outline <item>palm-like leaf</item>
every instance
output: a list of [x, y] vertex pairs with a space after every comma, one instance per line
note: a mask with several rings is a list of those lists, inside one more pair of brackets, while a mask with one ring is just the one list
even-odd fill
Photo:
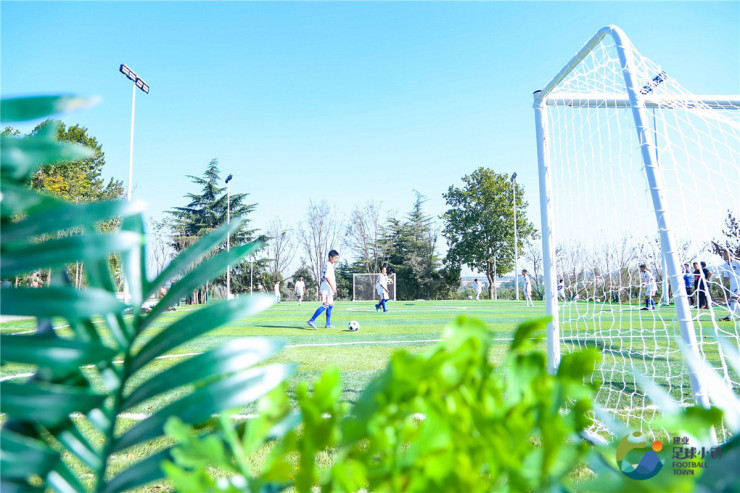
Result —
[[[40, 164], [85, 158], [91, 153], [82, 146], [56, 142], [53, 125], [29, 138], [2, 137], [1, 267], [6, 276], [43, 268], [60, 269], [79, 260], [85, 263], [90, 287], [76, 291], [58, 275], [52, 286], [42, 289], [2, 288], [2, 314], [37, 316], [40, 330], [34, 335], [2, 335], [2, 362], [35, 365], [36, 373], [25, 382], [9, 380], [2, 382], [0, 410], [8, 415], [0, 439], [3, 491], [39, 489], [28, 480], [35, 474], [44, 480], [43, 487], [61, 491], [78, 491], [84, 488], [62, 454], [70, 453], [93, 474], [95, 491], [118, 492], [162, 478], [161, 462], [169, 457], [168, 447], [113, 475], [109, 470], [112, 454], [162, 436], [165, 422], [173, 416], [190, 425], [204, 422], [217, 412], [251, 403], [281, 383], [293, 370], [287, 365], [254, 366], [279, 351], [283, 345], [264, 339], [246, 339], [222, 346], [182, 362], [135, 385], [142, 375], [141, 369], [185, 343], [225, 323], [265, 309], [270, 304], [269, 297], [244, 298], [212, 305], [176, 320], [144, 344], [138, 343], [143, 333], [156, 324], [171, 305], [259, 247], [258, 243], [234, 246], [230, 251], [211, 255], [241, 224], [238, 220], [217, 229], [180, 254], [156, 279], [148, 277], [144, 223], [141, 204], [115, 201], [75, 205], [30, 190], [23, 185]], [[3, 99], [1, 108], [4, 121], [21, 121], [88, 104], [87, 100], [65, 97]], [[173, 401], [128, 430], [119, 432], [119, 413], [184, 386], [194, 386], [197, 390]], [[118, 300], [108, 263], [109, 254], [119, 254], [131, 296], [134, 317], [123, 317], [125, 305]], [[140, 304], [172, 277], [181, 278], [147, 315], [139, 312]], [[51, 318], [64, 318], [74, 336], [60, 338], [50, 327]], [[101, 234], [96, 225], [120, 219], [119, 231]], [[97, 431], [96, 440], [88, 429], [84, 421]]]

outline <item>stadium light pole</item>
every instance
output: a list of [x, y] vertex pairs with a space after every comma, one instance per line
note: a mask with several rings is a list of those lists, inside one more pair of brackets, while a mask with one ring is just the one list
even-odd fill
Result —
[[510, 180], [512, 184], [513, 211], [514, 221], [514, 236], [515, 258], [515, 282], [516, 300], [519, 301], [520, 300], [519, 293], [519, 288], [518, 255], [518, 238], [517, 231], [516, 208], [516, 180], [517, 174], [515, 171], [512, 175]]
[[125, 64], [121, 64], [119, 70], [124, 75], [133, 82], [131, 123], [130, 138], [130, 152], [129, 159], [128, 182], [128, 190], [127, 195], [128, 201], [131, 201], [132, 195], [132, 181], [133, 159], [134, 132], [135, 110], [136, 88], [138, 88], [148, 94], [149, 92], [149, 86], [134, 72]]
[[[127, 200], [130, 202], [132, 198], [132, 181], [133, 159], [134, 132], [135, 110], [135, 103], [137, 88], [148, 94], [149, 92], [149, 86], [134, 72], [125, 64], [121, 64], [118, 70], [133, 82], [132, 87], [132, 107], [131, 120], [130, 143]], [[124, 277], [124, 303], [128, 303], [129, 297], [128, 283]]]
[[[230, 182], [234, 176], [231, 174], [229, 174], [225, 181], [227, 185], [227, 225], [230, 224]], [[226, 275], [226, 279], [227, 299], [232, 299], [230, 288], [230, 263], [227, 267]], [[227, 252], [231, 251], [230, 250], [230, 232], [227, 236]]]

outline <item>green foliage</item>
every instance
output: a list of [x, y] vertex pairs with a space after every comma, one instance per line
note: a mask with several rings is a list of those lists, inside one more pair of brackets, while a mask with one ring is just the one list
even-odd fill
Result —
[[[497, 173], [490, 169], [480, 167], [471, 174], [462, 178], [464, 184], [462, 188], [451, 186], [444, 197], [449, 208], [443, 217], [445, 222], [443, 233], [450, 246], [447, 256], [447, 261], [456, 264], [464, 264], [475, 270], [485, 272], [490, 284], [499, 274], [510, 272], [514, 266], [514, 203], [509, 175]], [[516, 195], [518, 247], [521, 253], [527, 238], [534, 234], [535, 229], [526, 216], [527, 203], [524, 197], [523, 186], [516, 184]]]
[[[547, 373], [544, 354], [535, 349], [536, 335], [540, 337], [547, 320], [534, 321], [520, 326], [506, 363], [497, 369], [489, 363], [490, 333], [482, 323], [461, 316], [444, 332], [443, 341], [426, 353], [415, 355], [402, 351], [395, 352], [386, 370], [367, 387], [353, 407], [341, 402], [341, 374], [335, 369], [326, 370], [310, 391], [306, 383], [300, 383], [295, 392], [304, 426], [290, 430], [272, 446], [260, 473], [251, 471], [245, 491], [265, 491], [270, 484], [274, 489], [291, 485], [303, 493], [318, 485], [322, 491], [485, 491], [544, 491], [569, 484], [568, 475], [587, 455], [590, 447], [583, 441], [573, 440], [589, 423], [585, 416], [595, 389], [582, 381], [592, 373], [597, 354], [593, 349], [564, 358], [561, 372], [554, 377]], [[197, 456], [210, 447], [213, 457], [235, 474], [240, 461], [233, 447], [216, 447], [211, 436], [194, 441], [190, 435], [181, 435], [177, 449], [185, 457]], [[214, 462], [181, 460], [179, 454], [168, 468], [169, 478], [192, 478], [193, 484], [181, 483], [181, 489], [193, 491], [205, 476], [197, 468]], [[271, 409], [272, 423], [278, 423], [288, 411], [286, 398], [281, 401], [275, 394], [263, 409]], [[251, 426], [266, 430], [268, 417], [261, 414], [259, 420], [245, 423], [245, 436]], [[331, 455], [332, 463], [321, 468], [316, 457]], [[223, 437], [229, 426], [223, 425], [218, 436]]]
[[[254, 366], [278, 352], [282, 344], [266, 339], [240, 340], [185, 360], [149, 378], [142, 378], [149, 362], [221, 325], [270, 306], [270, 297], [246, 298], [212, 305], [171, 322], [153, 338], [142, 337], [185, 293], [203, 284], [258, 248], [259, 244], [234, 245], [231, 251], [210, 255], [230, 235], [244, 227], [240, 220], [214, 229], [172, 261], [157, 277], [150, 276], [146, 266], [144, 220], [140, 204], [118, 201], [103, 201], [77, 205], [24, 186], [42, 170], [62, 170], [69, 163], [96, 162], [97, 151], [72, 142], [60, 142], [56, 125], [46, 124], [25, 139], [3, 134], [1, 159], [0, 264], [4, 275], [24, 274], [34, 269], [55, 269], [51, 287], [41, 289], [2, 287], [2, 314], [37, 316], [39, 326], [35, 335], [1, 335], [2, 363], [33, 365], [37, 372], [25, 382], [10, 380], [0, 383], [0, 411], [7, 416], [0, 437], [2, 475], [0, 485], [3, 491], [43, 490], [80, 491], [87, 489], [72, 468], [73, 463], [92, 479], [91, 489], [102, 492], [124, 491], [164, 477], [160, 463], [171, 455], [169, 445], [160, 441], [145, 452], [146, 458], [121, 470], [110, 470], [112, 457], [137, 444], [148, 444], [164, 435], [164, 424], [173, 417], [193, 426], [208, 421], [212, 414], [253, 402], [272, 390], [293, 371], [288, 365]], [[20, 120], [45, 116], [54, 108], [84, 105], [85, 101], [66, 98], [29, 98], [2, 101], [2, 117]], [[120, 424], [120, 413], [148, 401], [159, 399], [177, 388], [185, 394], [128, 429]], [[132, 316], [124, 316], [127, 306], [118, 299], [108, 262], [110, 254], [119, 255], [131, 295]], [[84, 262], [88, 273], [89, 289], [74, 290], [62, 268], [76, 262]], [[139, 306], [172, 277], [180, 279], [148, 314], [140, 313]], [[55, 334], [51, 319], [64, 320], [74, 334], [66, 339]], [[101, 232], [101, 226], [116, 221], [120, 228]], [[83, 140], [84, 129], [72, 128], [76, 140]], [[103, 386], [90, 383], [102, 379]], [[64, 235], [74, 229], [76, 236]]]
[[31, 138], [43, 134], [56, 132], [57, 141], [68, 142], [79, 144], [93, 151], [93, 155], [87, 158], [46, 165], [35, 172], [31, 178], [31, 184], [35, 189], [44, 191], [60, 197], [66, 200], [85, 202], [118, 198], [123, 195], [124, 189], [121, 181], [112, 179], [106, 184], [101, 176], [103, 167], [105, 163], [105, 157], [101, 146], [95, 137], [89, 135], [87, 129], [78, 125], [67, 127], [63, 122], [55, 120], [46, 120], [35, 127], [29, 136]]
[[436, 253], [438, 237], [438, 232], [434, 225], [432, 217], [424, 212], [423, 205], [427, 198], [417, 192], [416, 201], [404, 221], [389, 217], [383, 242], [388, 244], [381, 249], [390, 252], [388, 263], [389, 271], [396, 274], [398, 300], [402, 300], [446, 298], [449, 291], [459, 286], [459, 276], [454, 276], [458, 271], [454, 265], [446, 270], [442, 270], [440, 260]]

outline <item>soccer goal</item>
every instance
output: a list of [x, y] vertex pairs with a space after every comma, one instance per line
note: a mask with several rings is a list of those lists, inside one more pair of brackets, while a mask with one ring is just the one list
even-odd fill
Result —
[[[353, 274], [353, 301], [367, 301], [378, 300], [378, 296], [376, 290], [376, 286], [378, 274], [366, 273], [361, 274]], [[389, 274], [389, 279], [393, 282], [388, 287], [390, 301], [396, 301], [396, 274]]]
[[[600, 30], [534, 98], [547, 312], [554, 317], [548, 331], [548, 355], [551, 372], [557, 368], [561, 355], [587, 346], [598, 348], [603, 355], [595, 376], [601, 383], [597, 403], [622, 422], [654, 436], [666, 432], [655, 427], [657, 408], [648, 398], [635, 374], [641, 374], [684, 406], [709, 404], [713, 386], [688, 368], [682, 346], [709, 364], [724, 385], [740, 392], [740, 377], [724, 354], [740, 348], [738, 317], [726, 322], [731, 303], [727, 273], [713, 241], [721, 240], [728, 212], [740, 214], [740, 96], [691, 95], [666, 69], [639, 54], [624, 33], [613, 25]], [[708, 266], [696, 276], [692, 263], [704, 261]], [[562, 278], [564, 286], [559, 297], [557, 286]], [[685, 262], [691, 267], [687, 275], [682, 272]], [[720, 440], [726, 438], [724, 430], [717, 430]], [[594, 431], [602, 431], [595, 420]]]

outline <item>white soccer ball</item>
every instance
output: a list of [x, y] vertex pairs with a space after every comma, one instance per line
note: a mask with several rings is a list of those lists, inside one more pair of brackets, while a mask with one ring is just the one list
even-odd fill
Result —
[[470, 300], [474, 299], [473, 298], [472, 295], [469, 295], [468, 298]]
[[350, 321], [348, 325], [348, 330], [351, 331], [357, 331], [360, 329], [360, 325], [359, 322], [355, 321]]

